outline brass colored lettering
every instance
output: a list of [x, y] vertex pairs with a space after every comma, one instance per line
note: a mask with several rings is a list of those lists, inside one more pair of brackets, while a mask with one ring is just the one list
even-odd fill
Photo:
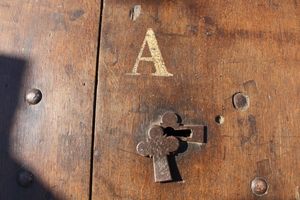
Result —
[[[156, 70], [156, 72], [151, 74], [153, 75], [151, 76], [173, 76], [173, 74], [169, 73], [166, 68], [162, 55], [159, 49], [158, 44], [156, 39], [155, 34], [151, 28], [147, 30], [146, 36], [143, 42], [141, 49], [139, 53], [132, 71], [132, 73], [128, 73], [127, 75], [139, 75], [141, 74], [137, 72], [139, 64], [140, 61], [144, 61], [153, 62]], [[151, 55], [151, 57], [142, 57], [143, 52], [146, 45], [147, 42]]]

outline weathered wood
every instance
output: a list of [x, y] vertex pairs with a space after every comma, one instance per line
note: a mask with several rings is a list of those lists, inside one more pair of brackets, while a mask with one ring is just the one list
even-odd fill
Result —
[[[92, 125], [94, 90], [100, 8], [100, 1], [87, 1], [31, 0], [27, 1], [17, 0], [0, 2], [0, 103], [0, 199], [88, 199], [90, 187], [90, 166], [92, 135]], [[30, 171], [34, 174], [34, 183], [26, 189], [17, 184], [17, 174], [24, 169]], [[41, 102], [36, 105], [29, 105], [25, 100], [25, 93], [32, 88], [40, 89], [43, 95]]]
[[[93, 199], [254, 199], [258, 198], [251, 192], [250, 183], [256, 177], [264, 177], [269, 185], [269, 192], [260, 199], [292, 199], [299, 198], [298, 189], [300, 182], [299, 170], [300, 162], [298, 148], [300, 141], [299, 133], [300, 107], [299, 33], [300, 29], [299, 22], [300, 10], [298, 1], [223, 1], [219, 0], [209, 1], [188, 0], [182, 1], [121, 1], [113, 0], [104, 2], [99, 67], [99, 80], [97, 104], [93, 181]], [[187, 150], [169, 159], [173, 165], [175, 158], [180, 175], [176, 174], [176, 165], [173, 174], [185, 181], [161, 184], [154, 183], [152, 161], [138, 155], [135, 149], [138, 143], [146, 139], [149, 127], [166, 111], [173, 111], [179, 114], [185, 124], [202, 124], [208, 127], [207, 145], [188, 144]], [[152, 32], [148, 32], [148, 39], [142, 55], [139, 56], [147, 30], [154, 32], [167, 72], [168, 76], [153, 76], [157, 70], [155, 62], [151, 62], [152, 53], [148, 46], [154, 45]], [[250, 107], [243, 112], [233, 108], [232, 96], [239, 92], [243, 92], [249, 97]], [[218, 115], [224, 116], [224, 122], [221, 126], [214, 121]], [[141, 5], [141, 13], [129, 13], [140, 9], [133, 5]], [[139, 61], [137, 70], [133, 67]]]

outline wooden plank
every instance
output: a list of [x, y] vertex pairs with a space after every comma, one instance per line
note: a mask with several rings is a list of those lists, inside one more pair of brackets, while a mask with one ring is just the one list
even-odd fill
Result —
[[[92, 141], [92, 126], [94, 91], [100, 8], [100, 1], [86, 1], [32, 0], [26, 1], [15, 0], [0, 2], [0, 64], [0, 114], [0, 139], [1, 143], [0, 150], [0, 199], [89, 199], [91, 145]], [[17, 173], [22, 170], [27, 170], [32, 172], [34, 176], [34, 182], [29, 188], [23, 188], [17, 184]], [[25, 93], [32, 88], [40, 89], [42, 93], [42, 101], [36, 105], [29, 105], [25, 100]]]
[[[94, 152], [93, 199], [257, 199], [256, 195], [251, 192], [250, 183], [256, 177], [262, 177], [267, 180], [269, 187], [268, 193], [260, 199], [299, 199], [298, 188], [300, 182], [299, 169], [300, 162], [298, 150], [300, 110], [299, 63], [299, 24], [300, 10], [297, 1], [264, 1], [256, 0], [245, 3], [241, 1], [199, 1], [195, 0], [177, 1], [113, 1], [104, 1], [100, 54], [99, 83], [97, 98], [96, 131]], [[154, 183], [152, 159], [140, 156], [136, 150], [137, 144], [148, 137], [147, 130], [167, 111], [173, 111], [180, 115], [184, 124], [207, 126], [208, 136], [206, 145], [188, 144], [187, 150], [171, 158], [176, 161], [179, 173], [174, 175], [175, 180], [184, 180], [170, 183]], [[154, 45], [151, 29], [154, 33], [168, 73], [159, 73], [163, 76], [152, 76], [164, 65], [159, 61], [160, 67], [156, 68], [154, 63], [161, 59], [156, 55], [156, 61], [144, 57], [152, 57], [148, 46]], [[232, 98], [236, 92], [244, 92], [250, 98], [250, 107], [243, 112], [234, 108]], [[220, 125], [215, 122], [215, 118], [220, 115], [224, 117], [224, 124]], [[139, 57], [144, 40], [148, 36], [144, 49]], [[136, 12], [129, 17], [130, 10]], [[173, 172], [177, 167], [172, 165]], [[137, 59], [142, 60], [136, 65]]]

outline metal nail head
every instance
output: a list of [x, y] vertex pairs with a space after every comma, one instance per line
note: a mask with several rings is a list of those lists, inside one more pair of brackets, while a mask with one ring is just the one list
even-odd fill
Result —
[[39, 103], [40, 102], [42, 98], [42, 94], [40, 90], [38, 89], [30, 89], [26, 94], [25, 98], [27, 102], [31, 105], [35, 105]]
[[21, 171], [18, 174], [17, 180], [19, 185], [26, 188], [30, 186], [32, 183], [34, 179], [34, 175], [29, 171], [25, 170]]

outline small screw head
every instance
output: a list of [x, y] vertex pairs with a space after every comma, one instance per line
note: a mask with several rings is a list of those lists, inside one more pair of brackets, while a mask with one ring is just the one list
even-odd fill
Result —
[[41, 100], [42, 98], [42, 94], [40, 90], [36, 89], [33, 89], [29, 90], [26, 94], [25, 98], [28, 103], [32, 105], [38, 104]]
[[233, 101], [234, 107], [238, 110], [244, 111], [245, 110], [249, 108], [250, 102], [249, 97], [243, 93], [236, 93], [233, 97]]
[[34, 179], [34, 177], [32, 173], [28, 171], [24, 170], [22, 172], [21, 170], [18, 174], [17, 180], [19, 185], [26, 188], [30, 186], [32, 183]]
[[206, 36], [212, 36], [212, 33], [208, 31], [204, 34], [206, 34]]
[[215, 120], [217, 124], [223, 124], [224, 122], [224, 117], [220, 115], [216, 117]]
[[45, 199], [50, 200], [52, 199], [52, 194], [49, 192], [48, 191], [45, 195]]
[[269, 187], [267, 182], [264, 178], [260, 177], [256, 177], [255, 179], [251, 181], [251, 188], [252, 192], [258, 196], [262, 196], [266, 194], [267, 194], [267, 192]]

